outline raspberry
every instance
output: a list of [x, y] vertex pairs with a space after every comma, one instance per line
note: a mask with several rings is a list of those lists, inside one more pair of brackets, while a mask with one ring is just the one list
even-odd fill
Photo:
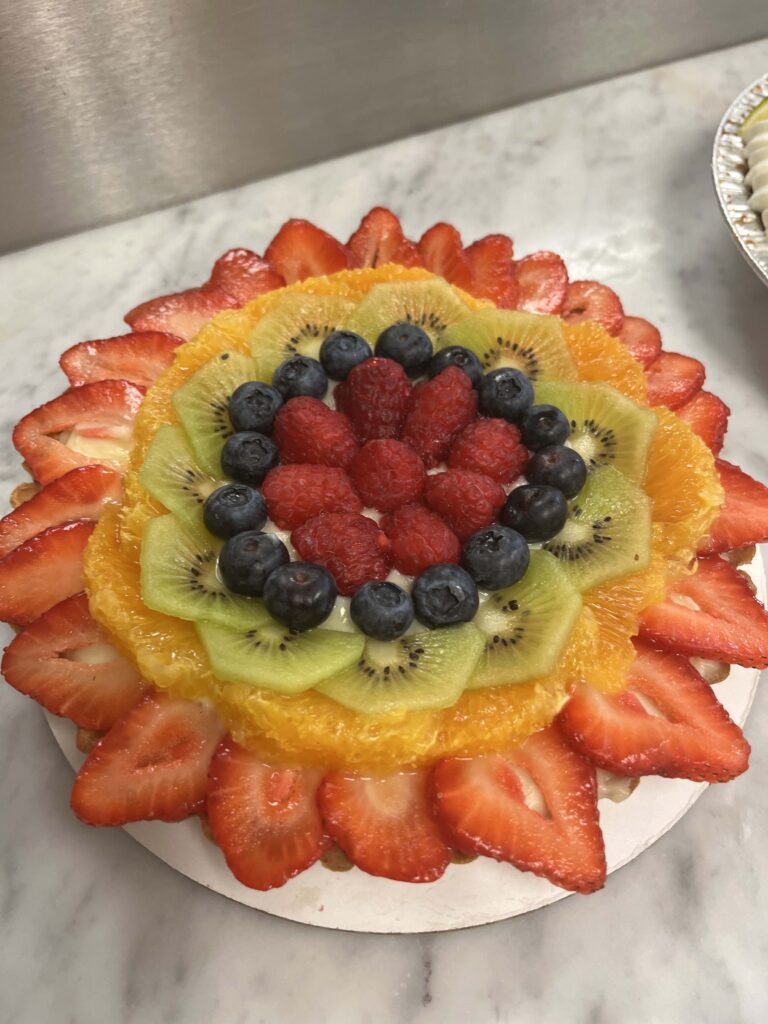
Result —
[[323, 513], [360, 512], [363, 507], [345, 471], [336, 467], [328, 467], [309, 464], [295, 464], [284, 466], [278, 466], [269, 472], [262, 485], [262, 489], [270, 517], [277, 526], [283, 529], [292, 529], [299, 526], [309, 519]]
[[280, 409], [274, 422], [273, 437], [278, 446], [282, 463], [320, 464], [348, 469], [359, 447], [349, 419], [341, 413], [332, 410], [316, 397], [296, 397], [285, 403]]
[[359, 439], [363, 442], [373, 439], [399, 437], [411, 399], [411, 386], [403, 368], [392, 360], [372, 357], [352, 369], [346, 380], [337, 387], [334, 393], [337, 408], [348, 416]]
[[411, 408], [407, 416], [402, 434], [402, 440], [419, 452], [428, 468], [435, 466], [446, 458], [453, 437], [473, 420], [477, 413], [477, 395], [467, 375], [456, 367], [449, 367], [432, 380], [422, 384], [414, 394]]
[[390, 572], [390, 543], [386, 535], [375, 521], [361, 515], [345, 513], [318, 516], [309, 520], [292, 532], [291, 541], [303, 560], [323, 565], [334, 577], [340, 594], [351, 595], [364, 583], [370, 580], [384, 580]]
[[521, 474], [530, 455], [522, 443], [520, 429], [502, 419], [478, 419], [469, 425], [455, 440], [452, 446], [448, 463], [450, 468], [468, 470], [486, 475], [501, 484], [509, 483]]
[[460, 555], [460, 541], [451, 529], [437, 516], [421, 505], [411, 504], [402, 507], [382, 518], [381, 524], [391, 541], [391, 550], [394, 567], [403, 574], [417, 576], [431, 565], [445, 563], [458, 563]]
[[471, 534], [493, 522], [506, 497], [501, 485], [487, 476], [469, 471], [452, 469], [429, 477], [425, 486], [425, 500], [427, 505], [444, 519], [462, 541], [466, 540]]
[[382, 511], [389, 511], [407, 503], [417, 501], [420, 497], [424, 487], [425, 471], [421, 457], [408, 446], [394, 439], [381, 439], [367, 442], [356, 455], [349, 471], [353, 484], [366, 505], [371, 506]]

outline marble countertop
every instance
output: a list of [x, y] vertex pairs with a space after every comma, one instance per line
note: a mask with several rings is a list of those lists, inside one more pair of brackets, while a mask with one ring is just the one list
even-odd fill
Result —
[[[362, 936], [322, 931], [267, 917], [198, 887], [157, 860], [121, 831], [91, 831], [79, 825], [67, 809], [71, 775], [38, 707], [4, 686], [0, 690], [0, 902], [4, 943], [0, 967], [1, 1024], [152, 1024], [156, 1022], [364, 1024], [507, 1024], [652, 1024], [748, 1024], [768, 1018], [768, 890], [764, 870], [768, 839], [768, 695], [759, 693], [746, 731], [754, 749], [751, 772], [730, 785], [711, 788], [674, 830], [587, 899], [575, 896], [529, 916], [464, 932], [418, 937]], [[19, 474], [18, 459], [7, 440], [18, 417], [63, 388], [54, 363], [62, 349], [79, 340], [120, 333], [122, 313], [142, 299], [203, 280], [215, 255], [235, 244], [260, 249], [289, 215], [303, 215], [345, 238], [366, 209], [381, 202], [399, 212], [411, 237], [438, 219], [450, 219], [469, 240], [495, 230], [513, 235], [518, 253], [549, 247], [564, 254], [574, 277], [598, 278], [618, 290], [628, 312], [647, 316], [660, 326], [667, 347], [704, 358], [711, 387], [734, 409], [725, 455], [768, 480], [765, 418], [768, 394], [768, 292], [743, 262], [720, 219], [710, 180], [710, 148], [717, 120], [734, 95], [768, 66], [768, 40], [610, 81], [275, 178], [169, 210], [0, 259], [0, 494], [5, 498]]]

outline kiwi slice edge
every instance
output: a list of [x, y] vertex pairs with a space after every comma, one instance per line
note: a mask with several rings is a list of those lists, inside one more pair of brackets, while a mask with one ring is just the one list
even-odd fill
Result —
[[281, 363], [295, 355], [304, 355], [318, 360], [320, 347], [327, 336], [335, 330], [346, 326], [355, 306], [353, 300], [334, 295], [293, 294], [289, 293], [278, 298], [255, 325], [249, 337], [249, 342], [256, 369], [256, 378], [271, 382], [274, 372]]
[[385, 283], [374, 285], [356, 308], [349, 322], [349, 327], [364, 337], [373, 347], [382, 331], [396, 323], [409, 322], [421, 327], [430, 337], [434, 349], [442, 347], [444, 335], [451, 326], [471, 315], [471, 310], [446, 282], [438, 278], [428, 278], [423, 280]]

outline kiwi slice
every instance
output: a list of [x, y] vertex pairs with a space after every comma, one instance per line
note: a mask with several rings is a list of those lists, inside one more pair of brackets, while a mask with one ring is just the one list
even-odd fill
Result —
[[224, 442], [233, 432], [228, 410], [229, 401], [233, 393], [240, 384], [255, 379], [255, 367], [252, 359], [238, 352], [225, 352], [216, 356], [195, 373], [173, 396], [173, 405], [186, 434], [199, 466], [204, 472], [215, 478], [221, 475], [220, 455]]
[[651, 500], [643, 491], [615, 468], [607, 466], [595, 470], [589, 475], [582, 491], [570, 502], [568, 518], [562, 531], [542, 546], [558, 558], [577, 589], [584, 591], [616, 577], [646, 569], [650, 561], [651, 521]]
[[543, 380], [576, 380], [578, 376], [576, 366], [564, 336], [561, 320], [557, 317], [499, 309], [483, 309], [449, 328], [442, 337], [440, 345], [461, 345], [475, 352], [486, 371], [505, 366], [512, 366], [524, 372], [534, 383]]
[[645, 477], [649, 450], [658, 422], [653, 412], [640, 406], [607, 384], [575, 382], [564, 383], [544, 382], [535, 387], [536, 403], [546, 403], [559, 407], [569, 419], [571, 428], [568, 444], [581, 455], [590, 471], [602, 466], [611, 465], [635, 482], [642, 483]]
[[198, 622], [196, 628], [215, 675], [224, 680], [288, 694], [299, 693], [313, 687], [326, 677], [344, 670], [359, 659], [364, 647], [364, 639], [361, 634], [318, 629], [301, 632], [291, 631], [267, 615], [266, 619], [246, 629], [234, 628], [210, 622]]
[[302, 355], [318, 359], [321, 345], [327, 336], [335, 330], [346, 325], [354, 306], [351, 300], [335, 295], [322, 296], [307, 294], [286, 294], [276, 301], [254, 327], [249, 340], [259, 379], [270, 381], [276, 368], [284, 361], [295, 355]]
[[445, 708], [454, 704], [463, 691], [483, 649], [483, 637], [472, 624], [468, 624], [418, 633], [387, 642], [364, 638], [366, 646], [354, 663], [321, 683], [317, 688], [324, 695], [354, 711], [379, 715], [408, 710]]
[[442, 346], [444, 335], [448, 328], [469, 316], [471, 311], [450, 286], [438, 279], [420, 280], [380, 284], [373, 287], [357, 307], [349, 323], [350, 329], [362, 335], [373, 346], [382, 332], [391, 325], [405, 322], [415, 324], [426, 332], [432, 341], [434, 349]]
[[480, 608], [474, 623], [485, 633], [485, 649], [468, 684], [470, 689], [528, 682], [546, 675], [554, 669], [562, 654], [582, 607], [581, 596], [570, 581], [566, 572], [554, 556], [543, 550], [532, 551], [529, 567], [525, 575], [518, 583], [490, 595]]

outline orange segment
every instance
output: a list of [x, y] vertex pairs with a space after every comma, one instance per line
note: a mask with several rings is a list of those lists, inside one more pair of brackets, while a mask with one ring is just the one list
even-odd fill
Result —
[[613, 337], [596, 322], [588, 321], [576, 324], [563, 323], [563, 329], [566, 340], [576, 361], [580, 378], [586, 381], [601, 381], [611, 385], [628, 397], [642, 404], [646, 402], [647, 391], [645, 375], [641, 364], [631, 356], [618, 339]]

